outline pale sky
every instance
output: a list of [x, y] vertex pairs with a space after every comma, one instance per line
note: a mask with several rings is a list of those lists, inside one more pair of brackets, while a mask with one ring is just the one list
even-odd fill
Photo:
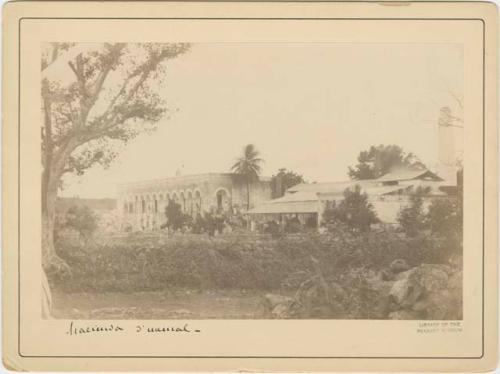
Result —
[[[347, 167], [355, 164], [359, 152], [377, 144], [396, 144], [416, 154], [432, 169], [437, 164], [437, 121], [440, 107], [449, 106], [458, 115], [458, 107], [450, 92], [463, 97], [463, 50], [460, 44], [398, 44], [292, 43], [281, 44], [267, 43], [207, 43], [193, 45], [190, 53], [168, 62], [168, 75], [161, 93], [172, 110], [171, 118], [162, 120], [156, 132], [138, 137], [122, 147], [119, 157], [107, 171], [98, 166], [91, 169], [83, 176], [66, 178], [63, 196], [98, 197], [115, 197], [117, 183], [171, 177], [181, 168], [183, 175], [212, 172], [227, 172], [246, 144], [253, 143], [265, 159], [263, 175], [270, 176], [283, 166], [300, 173], [309, 181], [347, 181]], [[457, 148], [462, 147], [462, 133], [457, 133]]]

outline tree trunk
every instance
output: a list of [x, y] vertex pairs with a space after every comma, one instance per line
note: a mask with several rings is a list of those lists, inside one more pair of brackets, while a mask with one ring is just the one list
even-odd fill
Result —
[[69, 268], [65, 262], [57, 255], [54, 244], [54, 235], [56, 215], [56, 205], [58, 185], [59, 185], [61, 173], [52, 168], [48, 168], [43, 172], [42, 179], [42, 264], [45, 271], [52, 272], [54, 271], [59, 272], [61, 271], [68, 272]]
[[247, 179], [246, 183], [247, 191], [247, 212], [246, 216], [247, 226], [247, 230], [251, 229], [250, 228], [250, 218], [248, 212], [250, 209], [250, 187], [249, 189], [250, 183], [248, 179]]
[[247, 186], [247, 211], [250, 210], [250, 194], [249, 187], [250, 183], [247, 179], [246, 188]]

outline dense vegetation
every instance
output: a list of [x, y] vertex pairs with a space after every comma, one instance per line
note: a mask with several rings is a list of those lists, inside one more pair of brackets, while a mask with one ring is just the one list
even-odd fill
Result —
[[73, 270], [71, 276], [63, 279], [48, 274], [54, 286], [67, 292], [100, 292], [115, 291], [128, 292], [174, 288], [215, 289], [247, 289], [276, 290], [286, 288], [293, 290], [303, 281], [315, 274], [315, 263], [319, 263], [322, 273], [328, 277], [338, 277], [355, 269], [383, 270], [395, 259], [404, 259], [411, 267], [426, 263], [446, 263], [455, 255], [460, 255], [461, 249], [453, 242], [438, 236], [420, 235], [412, 237], [385, 230], [352, 234], [343, 230], [330, 234], [305, 233], [287, 235], [280, 238], [257, 234], [227, 235], [211, 238], [205, 235], [179, 234], [169, 238], [164, 234], [149, 235], [140, 233], [110, 238], [105, 242], [103, 238], [96, 238], [95, 244], [84, 244], [75, 237], [62, 237], [57, 244], [59, 254], [66, 260]]

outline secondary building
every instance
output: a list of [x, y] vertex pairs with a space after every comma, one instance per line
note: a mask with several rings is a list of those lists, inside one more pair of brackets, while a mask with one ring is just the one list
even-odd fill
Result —
[[288, 189], [283, 197], [271, 200], [263, 203], [250, 210], [248, 214], [252, 223], [251, 227], [255, 228], [261, 223], [273, 221], [282, 225], [291, 218], [297, 218], [303, 225], [320, 226], [325, 209], [336, 204], [343, 199], [344, 190], [353, 188], [358, 184], [361, 188], [362, 193], [366, 193], [370, 202], [373, 206], [381, 222], [389, 224], [397, 224], [397, 217], [401, 208], [408, 205], [411, 193], [419, 187], [429, 187], [429, 192], [424, 199], [424, 206], [428, 205], [433, 198], [456, 198], [457, 190], [457, 182], [448, 182], [429, 170], [399, 170], [388, 173], [377, 179], [327, 183], [309, 183], [299, 184]]

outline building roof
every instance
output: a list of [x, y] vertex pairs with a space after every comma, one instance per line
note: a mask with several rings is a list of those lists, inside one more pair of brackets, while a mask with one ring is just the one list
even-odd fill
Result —
[[[409, 189], [413, 185], [396, 185], [382, 186], [377, 185], [373, 186], [366, 186], [361, 188], [361, 193], [365, 193], [369, 196], [379, 196], [388, 194], [396, 192], [396, 191]], [[327, 199], [336, 196], [342, 196], [344, 191], [324, 192], [320, 192], [316, 195], [321, 199]], [[354, 187], [354, 182], [353, 185]]]
[[267, 203], [262, 204], [248, 211], [249, 214], [275, 214], [298, 213], [318, 213], [318, 202], [317, 197], [315, 201], [294, 201]]
[[400, 170], [395, 170], [385, 174], [375, 180], [381, 182], [401, 181], [417, 179], [421, 179], [435, 181], [442, 181], [443, 179], [427, 169], [411, 170], [413, 169], [398, 169]]
[[[233, 173], [223, 173], [209, 172], [211, 173], [206, 173], [183, 175], [174, 176], [163, 178], [151, 179], [132, 182], [121, 183], [117, 185], [119, 191], [122, 191], [139, 188], [145, 188], [165, 183], [189, 183], [196, 182], [200, 179], [206, 179], [220, 177], [242, 178], [241, 174]], [[269, 183], [272, 177], [264, 176], [259, 176], [258, 182]]]
[[343, 192], [346, 188], [350, 188], [357, 184], [363, 188], [368, 186], [372, 186], [377, 184], [377, 180], [352, 180], [350, 181], [335, 182], [317, 183], [302, 183], [287, 189], [287, 194], [306, 193], [306, 192], [315, 194], [318, 193], [334, 192], [338, 191]]
[[[369, 180], [354, 180], [338, 182], [322, 183], [302, 183], [287, 189], [285, 195], [279, 198], [268, 201], [250, 210], [248, 213], [253, 214], [308, 213], [316, 213], [318, 210], [318, 201], [336, 197], [341, 197], [346, 189], [359, 185], [362, 193], [366, 193], [369, 196], [379, 196], [393, 193], [402, 190], [407, 190], [413, 187], [424, 186], [428, 186], [432, 187], [431, 194], [435, 195], [446, 194], [439, 188], [445, 184], [440, 177], [426, 169], [420, 170], [409, 170], [407, 169], [390, 172], [377, 179]], [[382, 182], [392, 182], [394, 181], [402, 183], [387, 185]]]

